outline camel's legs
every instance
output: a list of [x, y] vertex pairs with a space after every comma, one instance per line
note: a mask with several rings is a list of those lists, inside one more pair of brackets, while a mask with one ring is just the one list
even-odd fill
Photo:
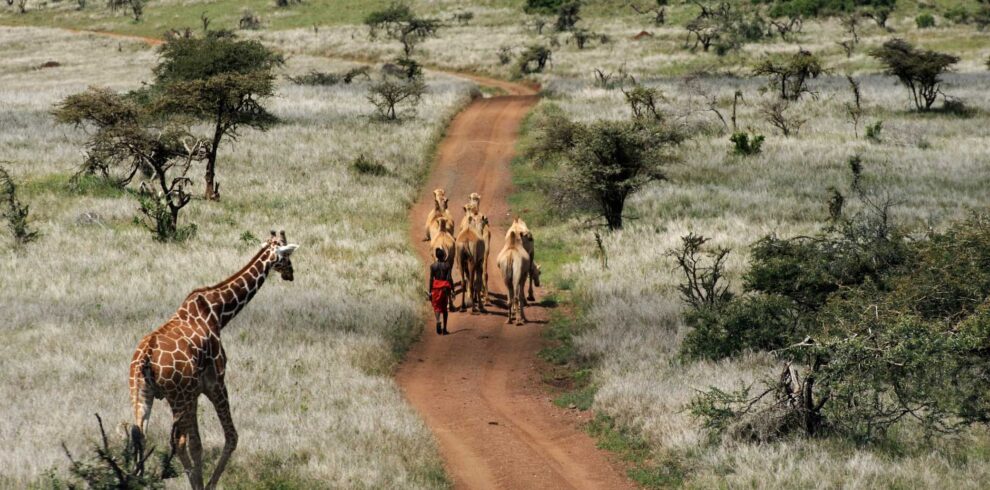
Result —
[[221, 379], [217, 384], [207, 390], [206, 394], [208, 398], [213, 404], [222, 427], [224, 433], [225, 441], [221, 456], [213, 472], [207, 485], [208, 490], [215, 488], [228, 462], [231, 455], [236, 448], [237, 444], [238, 436], [231, 416], [227, 392], [225, 385]]

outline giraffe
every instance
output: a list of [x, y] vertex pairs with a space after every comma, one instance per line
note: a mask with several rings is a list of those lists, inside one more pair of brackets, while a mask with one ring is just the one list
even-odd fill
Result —
[[226, 357], [221, 341], [221, 330], [237, 315], [259, 290], [271, 270], [278, 272], [285, 281], [293, 281], [293, 272], [290, 256], [299, 246], [287, 243], [284, 230], [277, 235], [273, 230], [271, 236], [245, 267], [226, 280], [214, 286], [193, 290], [167, 322], [143, 338], [138, 345], [130, 365], [129, 387], [135, 422], [131, 429], [135, 452], [139, 454], [143, 451], [145, 432], [154, 400], [164, 398], [171, 408], [173, 419], [170, 441], [172, 454], [178, 456], [184, 467], [193, 490], [203, 489], [202, 447], [198, 429], [197, 406], [201, 393], [213, 404], [224, 433], [225, 443], [219, 460], [205, 488], [210, 489], [215, 487], [237, 443], [237, 433], [231, 417], [227, 391], [224, 381]]

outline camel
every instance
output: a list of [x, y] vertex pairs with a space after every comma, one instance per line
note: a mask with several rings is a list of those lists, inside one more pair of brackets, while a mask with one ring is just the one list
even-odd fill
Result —
[[488, 279], [488, 267], [489, 253], [491, 249], [491, 233], [488, 218], [479, 212], [480, 196], [477, 192], [469, 195], [469, 202], [463, 206], [465, 214], [460, 223], [459, 229], [462, 230], [469, 226], [468, 219], [473, 216], [479, 222], [481, 227], [480, 234], [485, 244], [485, 255], [483, 259], [482, 268], [481, 296], [486, 305], [489, 303]]
[[[529, 256], [530, 260], [530, 266], [529, 275], [530, 279], [527, 297], [523, 300], [535, 301], [533, 278], [538, 275], [536, 270], [539, 266], [535, 262], [535, 241], [532, 233], [524, 221], [520, 217], [515, 217], [508, 231], [514, 231], [518, 233], [523, 247]], [[537, 282], [536, 287], [540, 286]]]
[[526, 302], [524, 296], [524, 289], [528, 276], [532, 277], [538, 287], [540, 272], [539, 267], [533, 267], [529, 256], [524, 247], [520, 230], [511, 228], [506, 235], [505, 245], [497, 257], [497, 263], [507, 290], [508, 314], [506, 324], [512, 324], [514, 317], [516, 325], [522, 325], [528, 321], [525, 316], [524, 309]]
[[431, 241], [431, 235], [437, 227], [437, 222], [440, 217], [445, 218], [446, 222], [449, 227], [448, 232], [453, 234], [453, 217], [447, 206], [448, 200], [445, 195], [445, 191], [439, 188], [434, 190], [434, 208], [429, 214], [427, 218], [425, 227], [426, 235], [425, 241]]
[[[455, 259], [455, 239], [449, 230], [453, 230], [452, 224], [448, 222], [446, 218], [440, 217], [437, 221], [437, 226], [434, 230], [434, 234], [430, 244], [432, 250], [442, 249], [445, 253], [445, 257], [444, 261], [450, 266], [452, 272]], [[454, 294], [448, 295], [450, 311], [454, 309]]]
[[481, 219], [469, 215], [468, 226], [461, 230], [456, 237], [455, 244], [457, 259], [462, 277], [462, 298], [461, 311], [467, 310], [466, 296], [470, 298], [472, 312], [485, 312], [484, 304], [481, 297], [482, 268], [484, 263], [485, 249], [486, 245], [481, 232], [484, 225]]

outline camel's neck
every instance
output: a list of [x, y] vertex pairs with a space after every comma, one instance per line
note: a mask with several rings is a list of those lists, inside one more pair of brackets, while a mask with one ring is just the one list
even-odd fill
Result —
[[269, 249], [264, 249], [255, 256], [246, 266], [226, 280], [212, 287], [200, 290], [198, 296], [202, 299], [197, 300], [195, 294], [190, 297], [191, 301], [205, 301], [208, 312], [204, 312], [211, 327], [222, 329], [247, 305], [264, 283], [274, 261], [274, 253]]

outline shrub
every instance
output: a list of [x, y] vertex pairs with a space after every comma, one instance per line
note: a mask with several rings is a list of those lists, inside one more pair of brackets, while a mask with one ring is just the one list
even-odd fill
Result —
[[773, 57], [769, 56], [765, 58], [756, 65], [753, 70], [753, 75], [769, 77], [769, 86], [779, 94], [780, 98], [790, 100], [797, 100], [804, 93], [811, 93], [806, 85], [807, 79], [816, 78], [824, 72], [823, 66], [817, 56], [806, 50], [802, 49], [793, 54]]
[[375, 107], [380, 117], [388, 121], [395, 121], [400, 118], [400, 106], [405, 106], [408, 111], [414, 111], [426, 89], [425, 84], [419, 79], [399, 79], [389, 76], [384, 76], [381, 80], [369, 86], [369, 94], [367, 98]]
[[[144, 454], [138, 454], [133, 447], [133, 442], [128, 435], [122, 445], [111, 444], [104, 428], [102, 419], [96, 415], [100, 432], [100, 441], [94, 444], [91, 455], [84, 459], [76, 459], [63, 444], [63, 448], [70, 463], [69, 472], [71, 477], [65, 482], [60, 481], [54, 474], [50, 474], [48, 483], [51, 488], [59, 490], [81, 488], [84, 484], [87, 488], [98, 489], [135, 489], [144, 488], [159, 489], [165, 487], [165, 480], [177, 476], [170, 452], [162, 451], [156, 452], [153, 447]], [[157, 457], [151, 460], [152, 455]]]
[[250, 10], [244, 10], [238, 22], [239, 28], [243, 30], [257, 30], [261, 28], [261, 21], [260, 17], [255, 14]]
[[790, 303], [784, 299], [773, 295], [749, 296], [728, 303], [716, 309], [692, 309], [686, 314], [685, 321], [692, 329], [685, 337], [681, 350], [684, 356], [694, 359], [721, 359], [734, 356], [746, 351], [769, 351], [779, 349], [791, 344], [803, 334]]
[[582, 18], [580, 16], [581, 0], [566, 0], [561, 3], [556, 12], [557, 16], [555, 23], [555, 29], [560, 32], [573, 30], [577, 22]]
[[0, 206], [4, 207], [0, 212], [0, 216], [7, 221], [8, 228], [17, 245], [23, 245], [39, 238], [38, 232], [32, 231], [28, 225], [29, 206], [20, 202], [16, 194], [16, 186], [6, 169], [0, 166]]
[[684, 135], [677, 130], [660, 124], [642, 124], [637, 121], [603, 121], [586, 125], [574, 124], [572, 147], [566, 152], [566, 172], [561, 182], [562, 201], [588, 202], [599, 216], [604, 218], [608, 227], [613, 230], [622, 228], [624, 205], [627, 197], [648, 183], [666, 179], [661, 168], [675, 158], [668, 151], [684, 139]]
[[954, 5], [944, 13], [944, 17], [955, 24], [968, 24], [971, 20], [971, 13], [967, 8], [961, 5]]
[[383, 176], [388, 174], [389, 172], [388, 168], [381, 164], [368, 158], [361, 154], [352, 162], [351, 166], [352, 170], [359, 174], [377, 176]]
[[798, 116], [787, 114], [791, 107], [790, 102], [784, 99], [778, 100], [768, 101], [760, 105], [760, 112], [769, 123], [781, 131], [785, 137], [797, 133], [806, 120]]
[[531, 14], [553, 14], [568, 0], [526, 0], [526, 3], [524, 7], [524, 12]]
[[288, 76], [285, 78], [298, 85], [327, 86], [335, 85], [341, 81], [341, 76], [335, 73], [321, 72], [315, 70], [299, 76]]
[[517, 68], [520, 74], [539, 73], [543, 71], [547, 63], [550, 61], [552, 53], [548, 48], [540, 45], [535, 45], [529, 47], [521, 54], [517, 63]]
[[928, 50], [920, 50], [915, 48], [909, 43], [901, 39], [893, 39], [884, 43], [881, 47], [871, 50], [869, 54], [886, 65], [885, 74], [896, 76], [902, 84], [910, 90], [916, 110], [925, 111], [930, 109], [938, 95], [942, 94], [941, 87], [941, 76], [948, 71], [950, 66], [958, 62], [959, 58], [955, 56]]
[[741, 156], [749, 156], [761, 153], [762, 147], [765, 137], [759, 134], [748, 134], [744, 132], [735, 132], [730, 136], [730, 140], [733, 144], [732, 153]]
[[424, 39], [437, 36], [437, 32], [441, 26], [441, 22], [437, 19], [417, 17], [407, 4], [400, 3], [392, 3], [383, 10], [375, 11], [367, 15], [364, 22], [369, 28], [369, 32], [372, 38], [383, 32], [386, 36], [402, 43], [404, 56], [408, 58], [412, 55], [416, 45]]
[[190, 237], [195, 227], [178, 225], [179, 212], [192, 200], [187, 187], [192, 183], [187, 174], [193, 162], [207, 159], [206, 140], [191, 135], [191, 121], [183, 117], [157, 111], [158, 104], [154, 98], [155, 94], [143, 89], [120, 95], [108, 89], [92, 88], [84, 92], [70, 96], [57, 106], [54, 114], [58, 122], [93, 128], [88, 141], [85, 168], [92, 168], [90, 162], [97, 161], [106, 168], [122, 167], [129, 176], [117, 184], [124, 185], [138, 171], [147, 172], [150, 177], [136, 194], [144, 220], [136, 218], [150, 229], [157, 241], [181, 240]]
[[865, 129], [866, 131], [865, 135], [867, 139], [873, 142], [878, 143], [882, 142], [882, 138], [883, 120], [878, 120], [871, 124], [866, 125]]
[[649, 87], [637, 84], [630, 90], [621, 89], [635, 119], [642, 120], [662, 121], [664, 117], [661, 111], [657, 108], [657, 104], [664, 99], [663, 94], [656, 87]]
[[928, 13], [919, 14], [915, 19], [916, 26], [920, 29], [924, 29], [931, 28], [936, 26], [936, 22], [934, 16]]

